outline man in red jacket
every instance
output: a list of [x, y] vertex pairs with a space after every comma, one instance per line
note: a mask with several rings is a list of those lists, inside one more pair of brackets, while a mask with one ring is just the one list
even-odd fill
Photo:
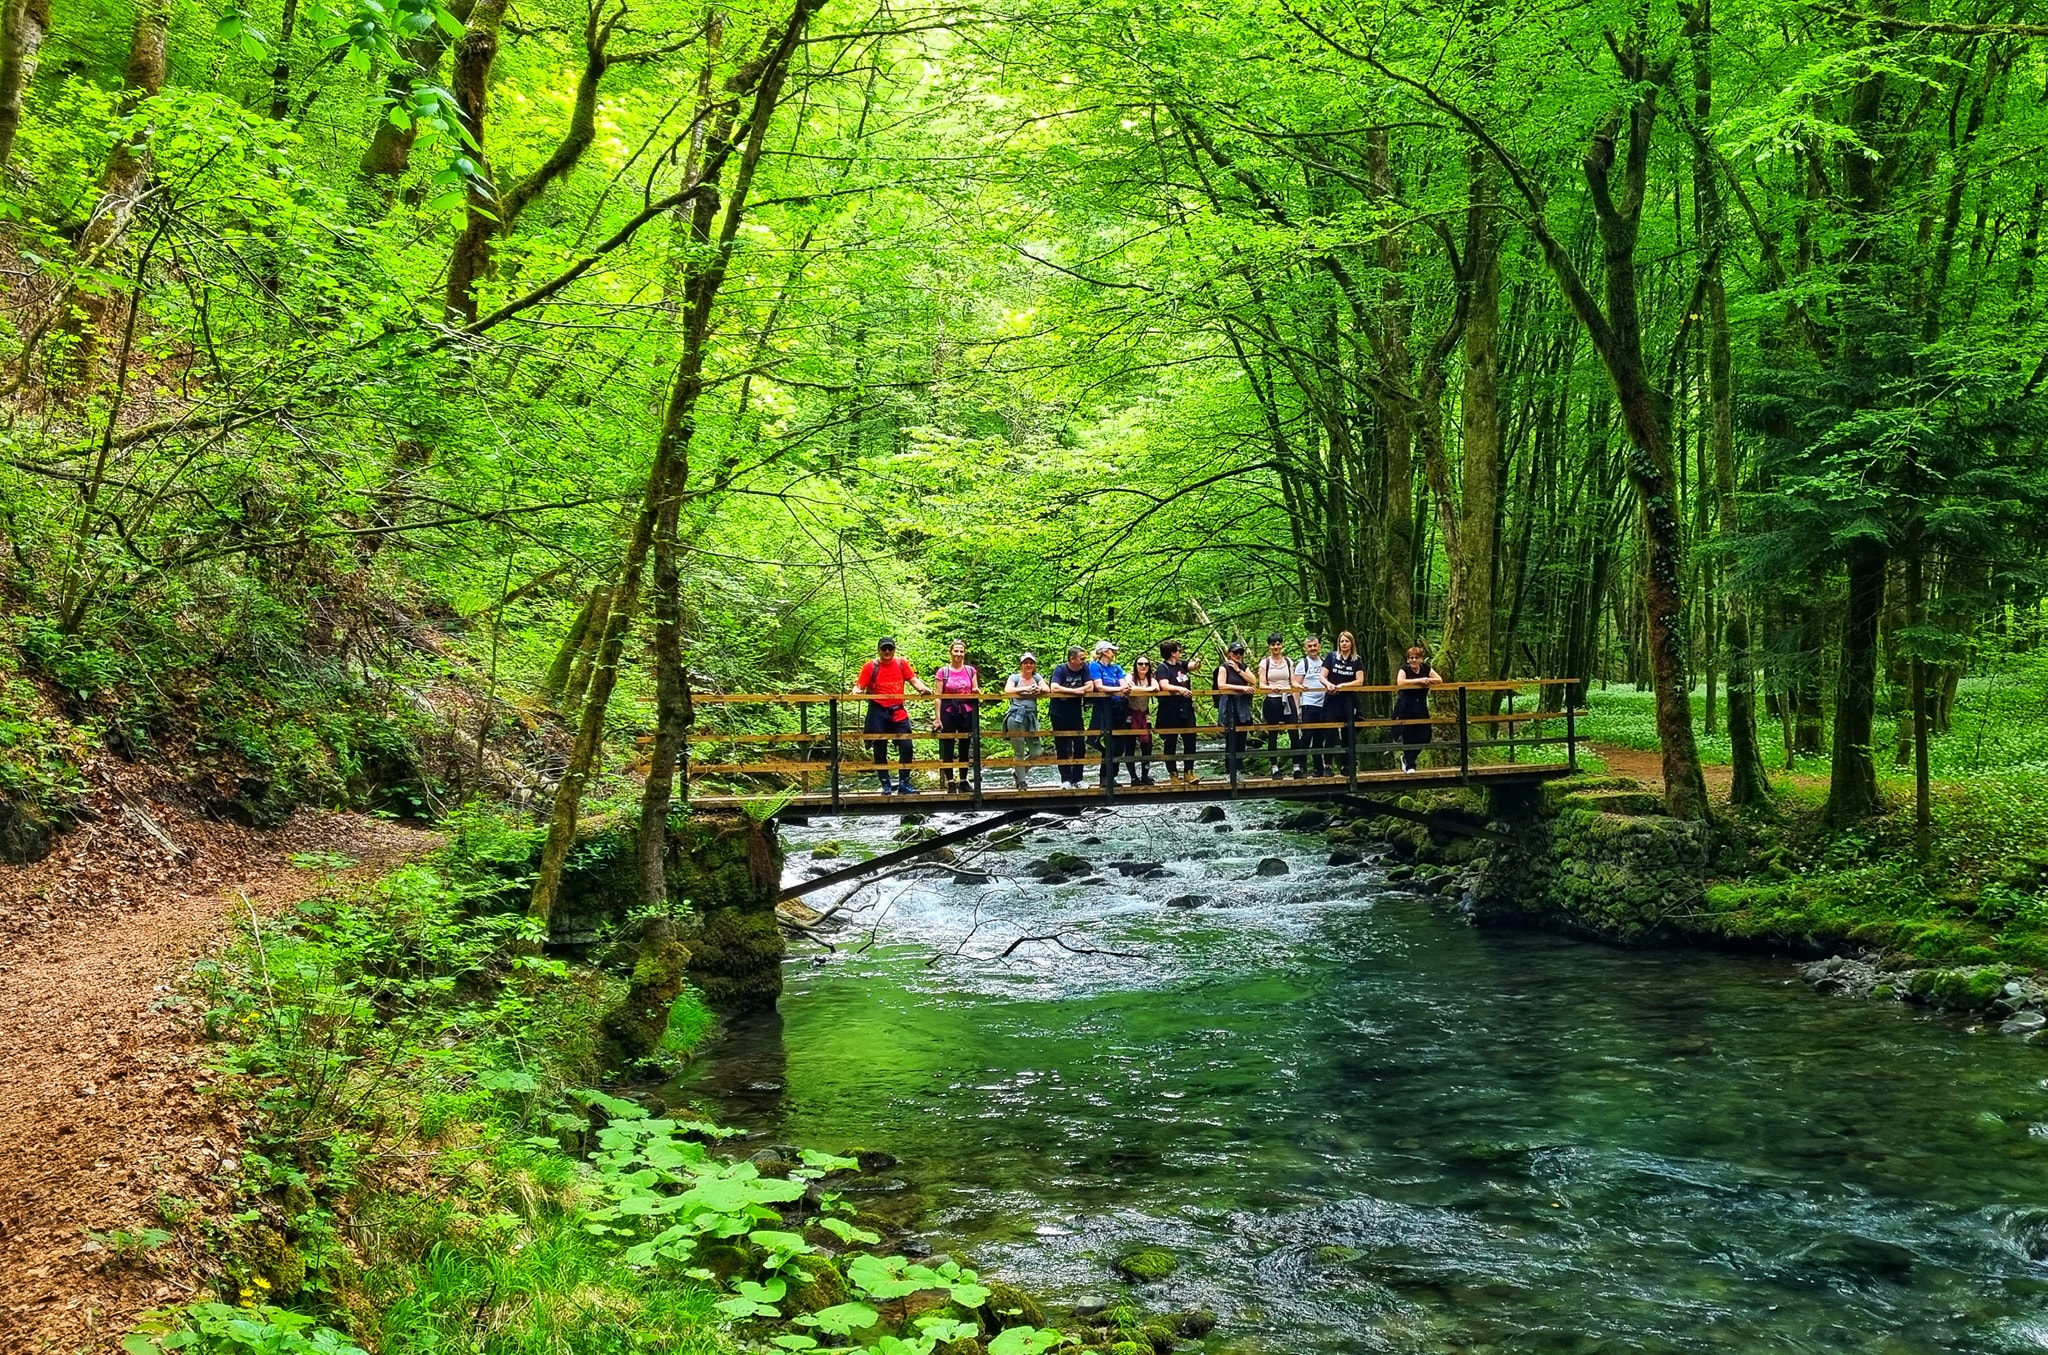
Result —
[[[878, 641], [876, 658], [867, 662], [861, 670], [854, 690], [870, 696], [863, 731], [868, 736], [882, 793], [915, 794], [910, 765], [914, 758], [911, 720], [904, 703], [906, 685], [929, 697], [932, 690], [920, 679], [912, 664], [896, 655], [896, 641], [889, 636]], [[900, 759], [897, 785], [892, 786], [888, 769], [888, 741], [894, 738]]]

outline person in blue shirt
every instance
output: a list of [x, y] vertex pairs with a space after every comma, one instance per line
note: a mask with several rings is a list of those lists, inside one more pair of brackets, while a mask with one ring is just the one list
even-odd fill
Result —
[[1105, 640], [1096, 644], [1088, 669], [1094, 698], [1091, 725], [1093, 735], [1091, 745], [1102, 757], [1101, 781], [1104, 786], [1114, 786], [1116, 765], [1119, 758], [1129, 758], [1135, 753], [1131, 736], [1118, 732], [1128, 727], [1128, 703], [1129, 679], [1124, 669], [1116, 662], [1117, 648], [1112, 642]]

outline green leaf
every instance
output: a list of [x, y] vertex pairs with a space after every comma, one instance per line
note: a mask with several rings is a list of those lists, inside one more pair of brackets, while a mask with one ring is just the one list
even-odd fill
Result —
[[874, 1325], [880, 1316], [875, 1308], [861, 1302], [847, 1302], [824, 1308], [815, 1313], [801, 1316], [796, 1319], [799, 1323], [815, 1326], [830, 1335], [845, 1336]]
[[851, 1243], [874, 1244], [880, 1241], [879, 1234], [863, 1229], [844, 1219], [828, 1216], [818, 1220], [819, 1226], [845, 1242]]
[[987, 1349], [990, 1355], [1038, 1355], [1070, 1340], [1068, 1336], [1055, 1330], [1020, 1326], [1005, 1329], [989, 1342]]

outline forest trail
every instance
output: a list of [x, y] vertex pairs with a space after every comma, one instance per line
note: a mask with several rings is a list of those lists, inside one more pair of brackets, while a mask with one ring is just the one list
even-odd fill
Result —
[[[1663, 784], [1661, 752], [1636, 749], [1607, 743], [1589, 741], [1586, 745], [1606, 766], [1611, 775], [1630, 777], [1660, 791]], [[1725, 805], [1731, 793], [1732, 768], [1724, 763], [1705, 763], [1702, 768], [1710, 796]], [[1827, 777], [1804, 773], [1791, 773], [1773, 765], [1767, 771], [1772, 784], [1791, 783], [1810, 789], [1826, 789]]]
[[139, 1311], [191, 1298], [196, 1286], [184, 1235], [140, 1258], [121, 1259], [86, 1234], [163, 1227], [166, 1206], [173, 1217], [219, 1213], [240, 1147], [235, 1122], [206, 1101], [194, 1037], [196, 1012], [174, 1000], [180, 977], [246, 905], [267, 913], [312, 895], [329, 877], [292, 864], [301, 853], [348, 857], [352, 874], [378, 872], [434, 844], [436, 835], [388, 822], [335, 812], [301, 811], [282, 829], [258, 830], [205, 819], [176, 788], [138, 786], [132, 769], [102, 769], [91, 805], [99, 816], [62, 837], [45, 861], [0, 871], [0, 1162], [0, 1276], [0, 1351], [112, 1349]]

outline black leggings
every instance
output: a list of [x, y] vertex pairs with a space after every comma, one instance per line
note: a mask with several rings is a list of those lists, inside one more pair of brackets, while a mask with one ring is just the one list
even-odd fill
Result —
[[[1191, 733], [1166, 733], [1159, 736], [1169, 776], [1177, 771], [1193, 774], [1193, 756], [1197, 750], [1196, 734]], [[1162, 699], [1158, 704], [1156, 715], [1156, 728], [1168, 730], [1191, 730], [1197, 721], [1192, 702], [1183, 698], [1184, 705], [1177, 704], [1171, 699]], [[1184, 761], [1176, 762], [1174, 756], [1177, 746], [1187, 755]]]
[[[1278, 752], [1283, 728], [1286, 736], [1286, 746], [1291, 750], [1299, 748], [1301, 743], [1301, 732], [1296, 726], [1290, 701], [1285, 697], [1266, 696], [1262, 706], [1262, 724], [1269, 730], [1263, 737], [1262, 746], [1272, 754], [1267, 759], [1268, 776], [1280, 776], [1280, 757]], [[1294, 760], [1297, 771], [1306, 765], [1305, 755], [1297, 754]]]
[[[977, 722], [977, 707], [971, 702], [941, 702], [938, 724], [942, 735], [938, 740], [939, 756], [942, 761], [968, 763], [973, 755], [973, 735]], [[966, 783], [972, 779], [971, 768], [964, 766], [943, 768], [942, 777], [948, 783], [956, 779]], [[967, 737], [943, 737], [948, 734]]]
[[1083, 777], [1083, 764], [1087, 754], [1087, 743], [1078, 708], [1070, 713], [1060, 711], [1055, 703], [1051, 719], [1060, 781], [1069, 784], [1079, 784]]
[[1400, 755], [1404, 769], [1415, 770], [1420, 749], [1432, 741], [1432, 725], [1426, 722], [1430, 713], [1427, 709], [1404, 711], [1397, 707], [1393, 714], [1395, 719], [1416, 721], [1418, 723], [1398, 725], [1392, 728], [1393, 741], [1408, 745]]

